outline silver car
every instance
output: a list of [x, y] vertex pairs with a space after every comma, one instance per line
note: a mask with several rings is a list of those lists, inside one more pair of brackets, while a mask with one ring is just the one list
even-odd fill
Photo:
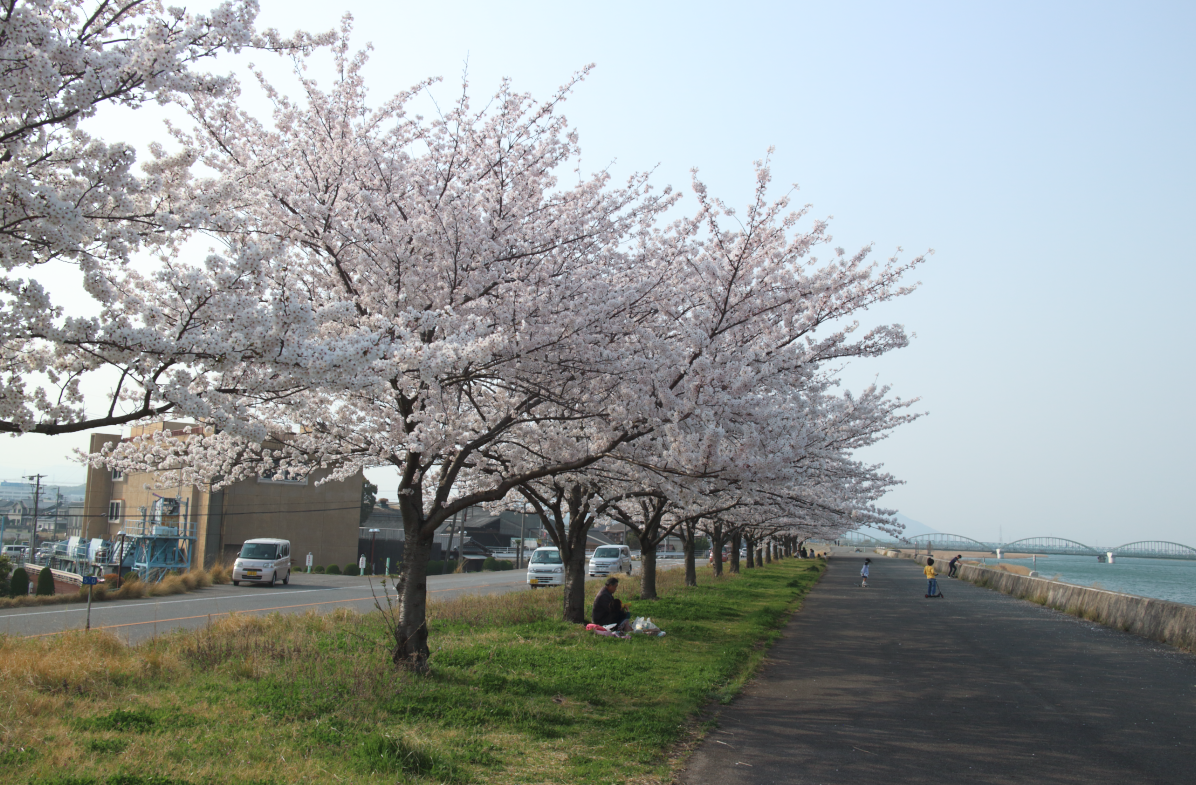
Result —
[[602, 577], [616, 573], [632, 574], [632, 560], [629, 546], [609, 545], [597, 547], [590, 559], [587, 572], [590, 577]]
[[279, 581], [288, 585], [291, 571], [290, 544], [288, 540], [268, 538], [249, 539], [244, 543], [238, 557], [234, 563], [232, 583], [239, 586], [242, 581], [268, 584], [273, 587]]

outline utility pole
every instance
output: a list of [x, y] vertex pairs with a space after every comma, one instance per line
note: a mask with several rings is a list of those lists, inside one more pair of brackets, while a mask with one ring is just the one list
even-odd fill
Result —
[[31, 535], [30, 558], [35, 560], [37, 552], [37, 524], [39, 511], [40, 489], [40, 480], [46, 475], [36, 474], [24, 478], [33, 481], [35, 485], [34, 492], [34, 511]]
[[525, 531], [526, 505], [521, 511], [521, 532], [517, 550], [517, 561], [516, 568], [520, 570], [523, 566], [522, 562], [523, 558]]

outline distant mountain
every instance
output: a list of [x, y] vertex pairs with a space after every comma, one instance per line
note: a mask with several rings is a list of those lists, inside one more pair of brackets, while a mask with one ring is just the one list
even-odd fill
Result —
[[[936, 534], [940, 532], [922, 523], [900, 513], [893, 516], [906, 527], [902, 536], [909, 537], [924, 534]], [[885, 537], [889, 536], [879, 530], [868, 527], [863, 527], [857, 530], [860, 534], [877, 537]]]

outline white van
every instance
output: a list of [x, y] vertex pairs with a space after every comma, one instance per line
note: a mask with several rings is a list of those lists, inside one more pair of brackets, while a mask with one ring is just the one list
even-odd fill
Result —
[[2, 551], [2, 555], [8, 557], [11, 561], [20, 562], [24, 560], [28, 554], [29, 548], [27, 545], [4, 545]]
[[590, 577], [601, 577], [616, 573], [632, 574], [632, 559], [629, 547], [617, 545], [606, 545], [597, 547], [590, 559], [587, 572]]
[[263, 583], [273, 586], [280, 580], [284, 584], [288, 584], [291, 571], [290, 541], [282, 539], [259, 538], [246, 541], [234, 563], [232, 581], [233, 585], [239, 586], [241, 581]]
[[527, 584], [533, 588], [549, 586], [563, 585], [563, 563], [558, 547], [538, 547], [532, 554], [528, 564], [527, 579]]

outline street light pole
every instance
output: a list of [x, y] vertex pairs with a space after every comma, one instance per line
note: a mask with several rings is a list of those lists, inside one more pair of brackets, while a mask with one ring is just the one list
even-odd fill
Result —
[[525, 541], [525, 529], [526, 505], [521, 511], [521, 532], [517, 550], [517, 569], [522, 569], [522, 558]]
[[40, 480], [46, 475], [36, 474], [25, 478], [35, 482], [34, 497], [34, 512], [31, 533], [30, 558], [36, 560], [37, 548], [37, 526], [39, 511], [40, 487]]

